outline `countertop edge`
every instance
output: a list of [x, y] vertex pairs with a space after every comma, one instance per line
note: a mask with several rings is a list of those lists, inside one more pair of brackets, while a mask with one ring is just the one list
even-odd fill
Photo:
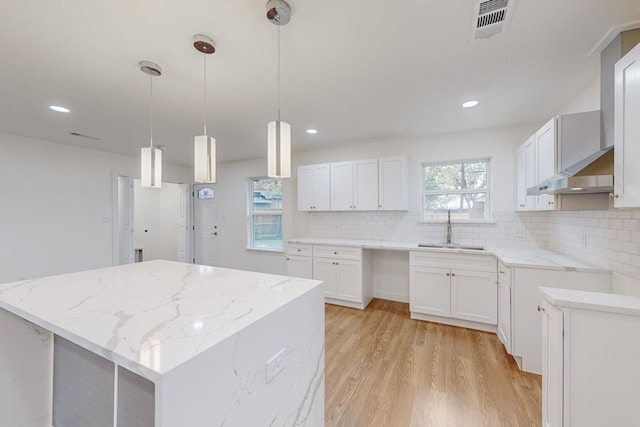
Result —
[[588, 310], [628, 315], [636, 316], [640, 316], [640, 297], [626, 295], [567, 289], [539, 287], [539, 291], [543, 297], [553, 304], [559, 307], [563, 307]]

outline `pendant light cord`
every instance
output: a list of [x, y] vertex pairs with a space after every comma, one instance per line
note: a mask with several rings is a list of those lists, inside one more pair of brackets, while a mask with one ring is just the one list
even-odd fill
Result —
[[278, 106], [277, 117], [278, 123], [280, 120], [280, 116], [281, 94], [281, 89], [280, 66], [280, 25], [277, 25], [277, 36], [278, 40], [277, 47], [277, 79], [278, 101]]
[[150, 75], [150, 146], [153, 147], [153, 77], [154, 76]]
[[207, 116], [206, 111], [206, 58], [207, 54], [203, 54], [203, 79], [204, 83], [203, 104], [203, 115], [204, 131], [204, 135], [207, 135], [207, 129], [206, 120]]

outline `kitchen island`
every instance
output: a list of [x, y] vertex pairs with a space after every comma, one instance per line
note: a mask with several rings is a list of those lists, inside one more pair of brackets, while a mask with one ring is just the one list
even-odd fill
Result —
[[0, 285], [0, 410], [4, 422], [13, 427], [125, 426], [130, 427], [191, 427], [227, 425], [292, 425], [324, 426], [324, 306], [322, 282], [282, 276], [157, 260]]

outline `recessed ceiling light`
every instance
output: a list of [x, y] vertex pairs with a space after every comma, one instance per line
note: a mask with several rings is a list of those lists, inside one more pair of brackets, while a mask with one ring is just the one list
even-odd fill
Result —
[[473, 107], [477, 105], [478, 105], [478, 101], [473, 100], [463, 103], [462, 106], [464, 108], [468, 108]]
[[51, 105], [49, 108], [52, 110], [59, 112], [65, 113], [69, 113], [71, 111], [67, 108], [55, 105]]
[[309, 134], [317, 134], [318, 132], [318, 130], [314, 129], [308, 129], [305, 131]]

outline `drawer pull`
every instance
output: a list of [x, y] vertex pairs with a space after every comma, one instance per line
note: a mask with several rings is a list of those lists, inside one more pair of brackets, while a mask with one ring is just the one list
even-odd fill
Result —
[[544, 307], [543, 307], [539, 305], [537, 307], [538, 312], [545, 312], [545, 311]]

